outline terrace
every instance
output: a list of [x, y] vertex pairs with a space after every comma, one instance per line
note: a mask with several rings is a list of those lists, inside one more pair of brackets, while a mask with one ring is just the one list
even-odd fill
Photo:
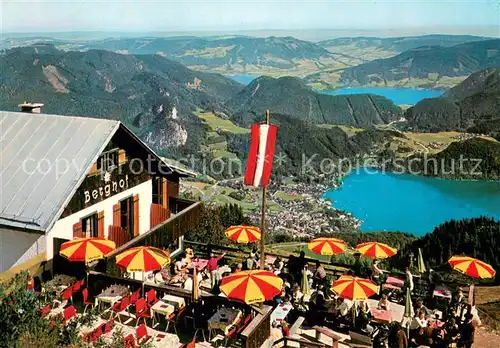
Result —
[[[248, 253], [236, 248], [192, 242], [183, 239], [184, 233], [198, 224], [200, 204], [178, 199], [170, 203], [173, 215], [149, 231], [124, 244], [104, 259], [92, 265], [85, 286], [87, 293], [84, 297], [80, 290], [72, 291], [71, 296], [77, 303], [94, 307], [99, 319], [89, 327], [80, 327], [80, 333], [87, 339], [93, 334], [101, 336], [100, 340], [108, 340], [118, 329], [135, 344], [145, 336], [154, 347], [244, 347], [249, 348], [272, 347], [348, 347], [373, 346], [374, 338], [366, 331], [360, 330], [350, 319], [346, 320], [335, 316], [336, 303], [328, 298], [321, 309], [317, 309], [313, 294], [307, 294], [300, 303], [287, 303], [284, 295], [280, 297], [281, 305], [274, 300], [258, 305], [249, 305], [228, 299], [210, 286], [205, 268], [206, 263], [200, 262], [197, 276], [200, 291], [197, 296], [193, 273], [180, 283], [161, 280], [149, 274], [128, 273], [116, 265], [116, 256], [129, 248], [139, 246], [152, 246], [168, 249], [174, 261], [183, 250], [192, 249], [197, 258], [206, 261], [211, 253], [225, 256], [220, 264], [220, 272], [226, 274], [248, 257]], [[377, 300], [368, 300], [370, 323], [376, 332], [383, 332], [390, 322], [402, 322], [404, 318], [404, 307], [398, 294], [402, 284], [397, 281], [398, 273], [383, 286], [392, 301], [390, 312], [379, 311]], [[334, 279], [350, 271], [345, 265], [320, 262], [330, 278]], [[293, 270], [285, 265], [279, 276], [289, 285], [288, 292], [294, 283]], [[428, 290], [426, 281], [417, 281], [413, 300], [425, 294]], [[266, 253], [266, 264], [272, 265], [285, 255]], [[276, 323], [280, 323], [287, 331], [287, 335], [276, 338]], [[428, 303], [442, 319], [447, 311], [438, 311], [437, 301]], [[59, 294], [62, 298], [70, 296], [62, 290]], [[59, 305], [51, 312], [62, 313]], [[445, 290], [439, 295], [447, 298], [448, 294]], [[116, 293], [110, 294], [111, 289], [118, 289]], [[305, 259], [311, 264], [317, 260]], [[106, 323], [113, 328], [105, 330]], [[351, 314], [344, 313], [345, 319]], [[100, 326], [104, 332], [99, 334]], [[74, 289], [75, 285], [68, 287]]]

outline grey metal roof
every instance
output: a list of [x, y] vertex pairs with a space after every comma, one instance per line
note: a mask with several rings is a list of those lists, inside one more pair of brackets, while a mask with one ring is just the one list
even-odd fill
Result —
[[0, 225], [43, 231], [48, 231], [59, 217], [65, 206], [85, 177], [94, 162], [120, 126], [120, 121], [67, 116], [0, 111]]

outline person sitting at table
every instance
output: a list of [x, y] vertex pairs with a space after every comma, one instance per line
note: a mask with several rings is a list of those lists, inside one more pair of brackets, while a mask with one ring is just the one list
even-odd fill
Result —
[[415, 313], [417, 313], [421, 311], [423, 311], [425, 315], [425, 318], [429, 318], [431, 315], [431, 313], [429, 309], [424, 305], [422, 300], [421, 299], [417, 299], [415, 307]]
[[284, 262], [282, 258], [278, 256], [274, 263], [274, 273], [277, 275], [279, 275], [282, 271], [284, 267]]
[[286, 295], [286, 293], [284, 289], [282, 289], [280, 293], [274, 297], [274, 302], [279, 305], [279, 304], [283, 303]]
[[378, 309], [389, 310], [390, 304], [390, 303], [386, 294], [383, 294], [377, 305], [377, 307]]
[[425, 312], [420, 310], [417, 314], [413, 319], [410, 325], [410, 337], [411, 339], [415, 339], [418, 344], [423, 341], [424, 330], [427, 326], [427, 321], [425, 318]]
[[370, 308], [368, 302], [365, 300], [358, 302], [355, 324], [355, 325], [357, 329], [365, 332], [372, 333], [374, 329], [369, 324], [370, 320], [369, 318], [370, 312]]
[[393, 325], [393, 332], [394, 333], [389, 336], [389, 348], [408, 348], [409, 346], [408, 338], [400, 323], [396, 321]]
[[254, 269], [257, 264], [254, 258], [251, 254], [249, 254], [246, 260], [246, 268], [247, 270], [251, 270]]
[[236, 267], [235, 268], [233, 273], [237, 273], [242, 271], [243, 267], [242, 263], [238, 263]]
[[448, 346], [458, 341], [460, 331], [455, 317], [451, 317], [444, 327], [444, 333], [445, 331], [444, 337], [445, 341]]
[[291, 295], [292, 302], [294, 306], [299, 304], [301, 303], [303, 298], [303, 294], [300, 290], [300, 287], [296, 282], [293, 286], [292, 290]]
[[153, 271], [154, 279], [155, 284], [163, 284], [165, 281], [161, 272], [159, 271], [161, 270], [155, 270]]

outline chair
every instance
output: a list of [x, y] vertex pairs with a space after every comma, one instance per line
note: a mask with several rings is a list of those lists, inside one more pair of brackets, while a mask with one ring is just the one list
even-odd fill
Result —
[[101, 324], [91, 332], [88, 338], [89, 342], [94, 342], [98, 340], [101, 335], [102, 337], [104, 328], [103, 324]]
[[64, 306], [64, 301], [66, 301], [66, 303], [71, 300], [72, 303], [72, 299], [73, 291], [72, 287], [68, 287], [60, 293], [61, 301], [56, 301], [61, 303], [60, 304]]
[[76, 308], [72, 305], [64, 309], [63, 314], [64, 321], [64, 325], [67, 325], [69, 321], [70, 320], [76, 316]]
[[124, 343], [124, 347], [127, 348], [134, 348], [136, 347], [135, 340], [133, 334], [130, 334], [128, 335], [122, 339]]
[[152, 337], [148, 335], [147, 328], [145, 324], [143, 324], [136, 328], [136, 334], [137, 344], [140, 346], [146, 343], [146, 342]]
[[84, 306], [85, 304], [84, 313], [83, 311], [84, 315], [86, 311], [88, 306], [92, 306], [92, 308], [94, 307], [95, 303], [91, 301], [88, 300], [88, 290], [89, 289], [86, 288], [82, 289], [83, 303]]
[[159, 301], [157, 297], [156, 296], [156, 292], [153, 288], [146, 293], [146, 298], [148, 306], [150, 307], [152, 306]]
[[137, 326], [140, 319], [143, 318], [144, 320], [144, 324], [146, 324], [146, 319], [152, 318], [151, 317], [151, 313], [148, 307], [144, 298], [140, 298], [136, 303], [135, 305], [136, 311], [136, 319], [137, 317], [136, 326]]
[[103, 333], [106, 334], [112, 331], [114, 327], [115, 324], [114, 319], [111, 319], [104, 324]]
[[227, 344], [229, 339], [233, 339], [237, 337], [237, 334], [239, 330], [238, 326], [234, 325], [233, 326], [228, 332], [225, 336], [225, 341], [224, 346], [228, 347], [227, 346]]
[[140, 289], [132, 293], [132, 295], [130, 297], [130, 303], [131, 305], [135, 305], [135, 304], [140, 297]]
[[186, 307], [182, 307], [176, 314], [175, 312], [170, 315], [167, 319], [167, 326], [165, 330], [167, 333], [170, 325], [171, 324], [173, 324], [174, 328], [175, 334], [177, 334], [177, 330], [176, 326], [186, 309]]
[[51, 310], [51, 306], [52, 305], [48, 304], [42, 308], [40, 312], [41, 317], [46, 317], [50, 312]]
[[193, 339], [193, 340], [186, 344], [181, 347], [183, 348], [195, 348], [196, 346], [196, 334]]
[[130, 304], [130, 299], [129, 297], [125, 297], [120, 301], [115, 303], [111, 308], [112, 314], [110, 319], [113, 318], [113, 312], [115, 316], [118, 317], [118, 320], [121, 324], [121, 321], [119, 313], [123, 312], [123, 311], [127, 310]]
[[78, 282], [75, 282], [71, 288], [72, 288], [72, 290], [73, 294], [78, 292], [80, 290], [81, 286], [82, 285], [80, 281], [76, 281]]

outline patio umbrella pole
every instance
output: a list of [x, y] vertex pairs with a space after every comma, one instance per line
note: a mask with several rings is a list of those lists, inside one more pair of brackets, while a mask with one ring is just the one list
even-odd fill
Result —
[[[264, 248], [265, 230], [265, 224], [266, 202], [266, 186], [264, 186], [262, 190], [262, 197], [261, 218], [261, 229], [260, 250], [260, 269], [263, 270], [265, 269], [265, 252]], [[269, 110], [266, 110], [266, 124], [269, 125], [270, 123]]]

